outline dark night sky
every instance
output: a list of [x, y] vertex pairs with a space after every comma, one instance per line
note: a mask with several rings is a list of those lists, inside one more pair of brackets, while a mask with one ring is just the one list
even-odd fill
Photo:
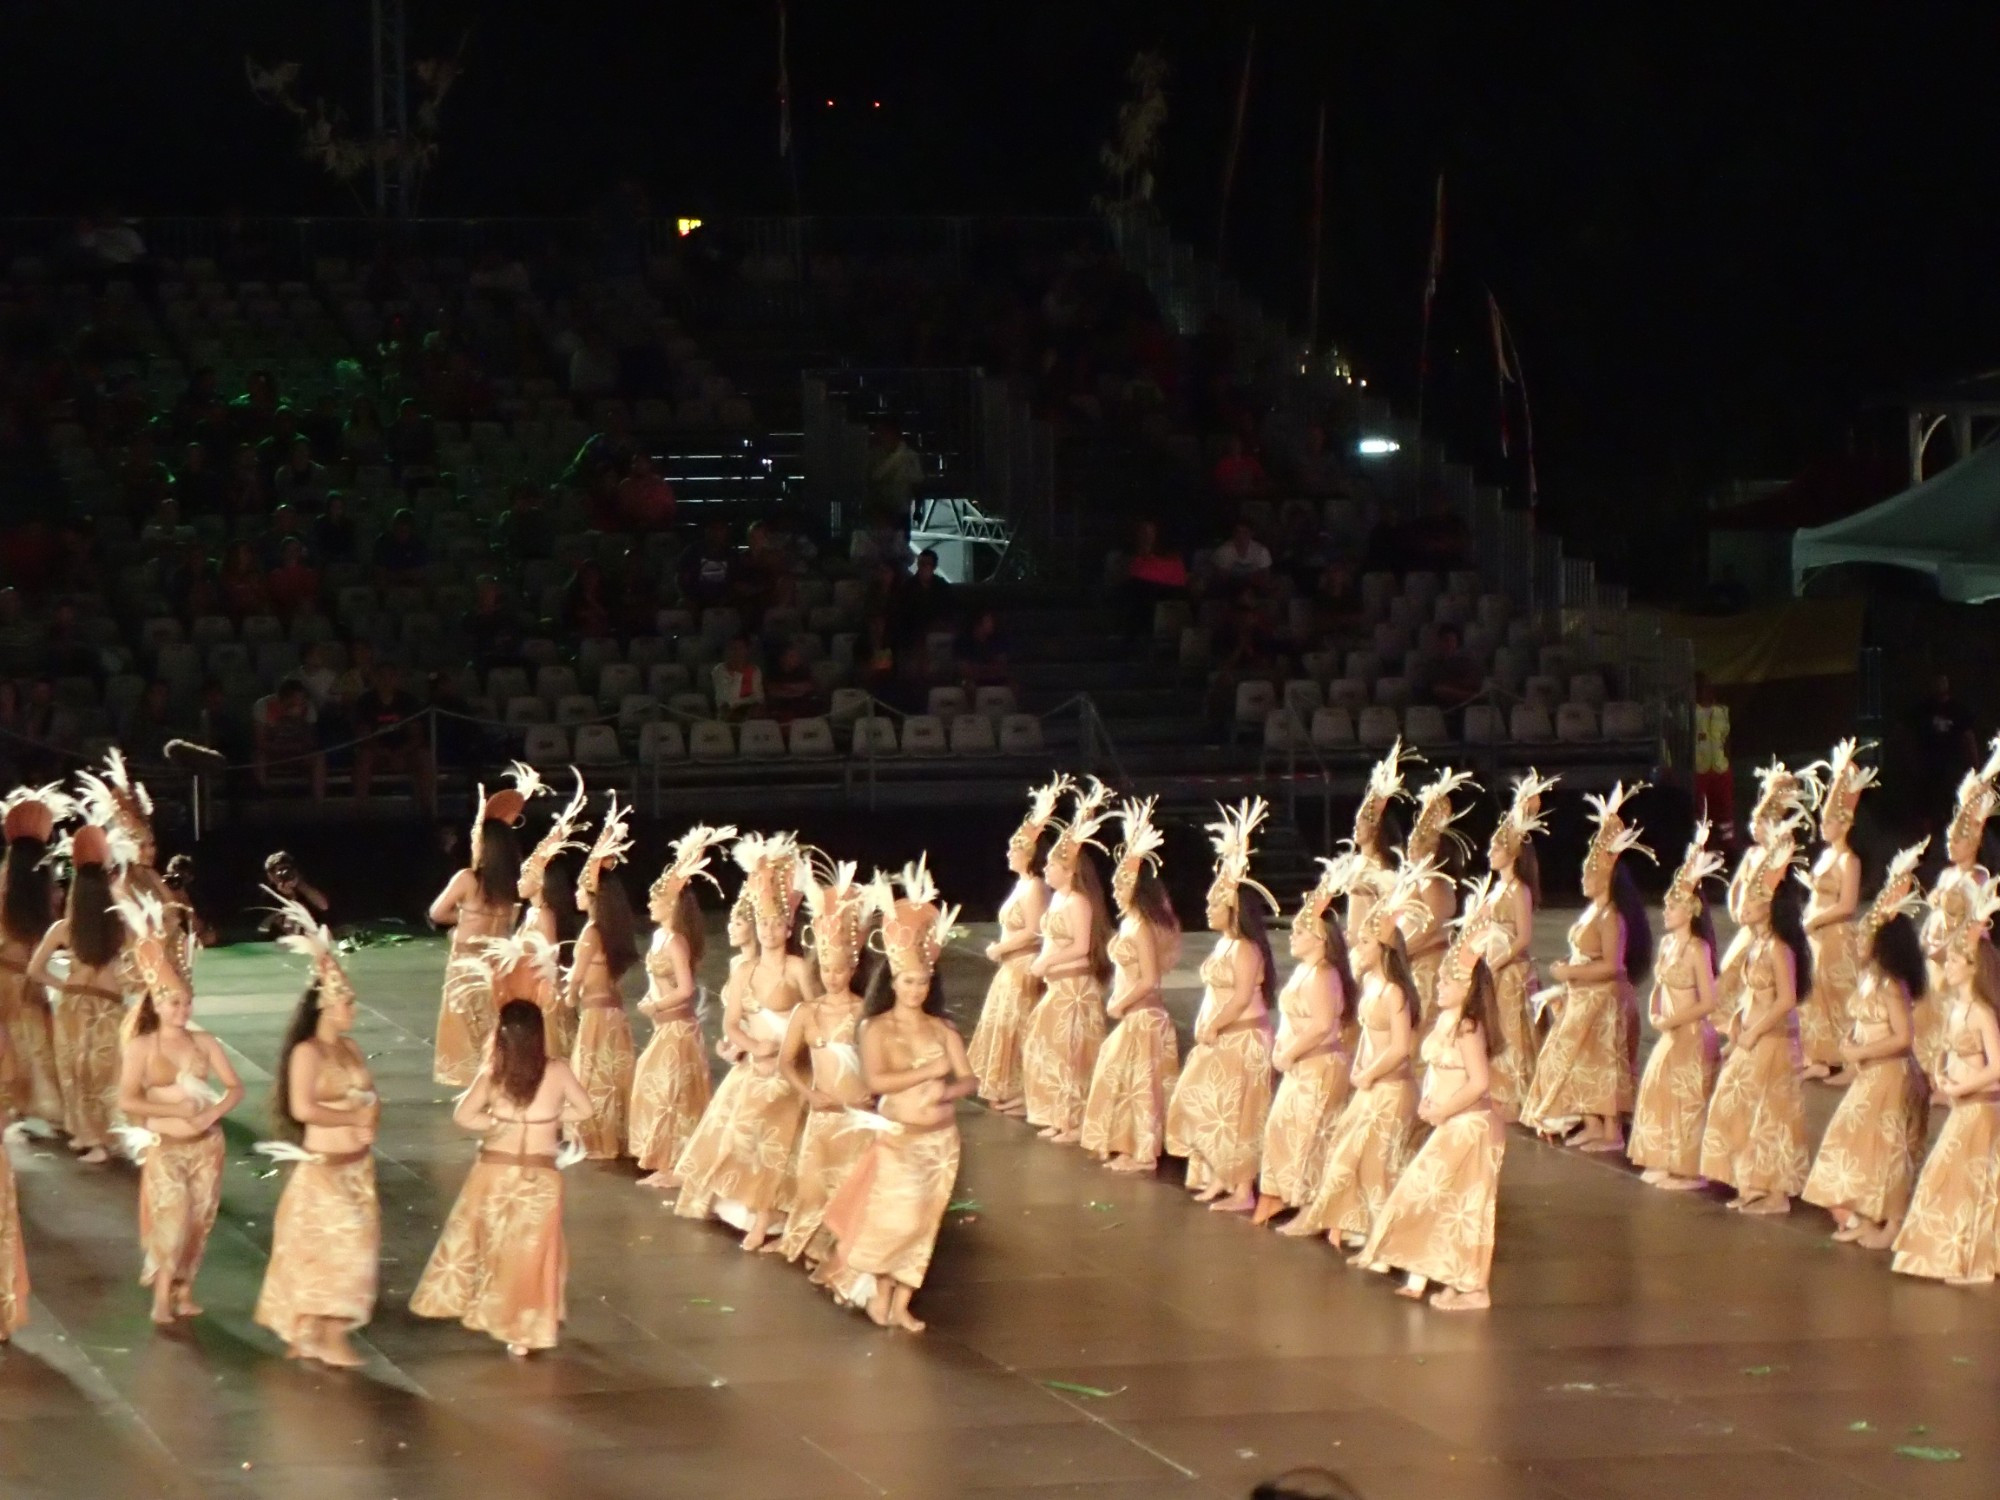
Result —
[[[1161, 190], [1179, 232], [1211, 249], [1226, 127], [1246, 25], [1259, 20], [1259, 65], [1232, 225], [1232, 263], [1292, 319], [1304, 311], [1306, 183], [1315, 107], [1331, 104], [1327, 324], [1387, 389], [1409, 396], [1433, 174], [1447, 172], [1451, 223], [1440, 345], [1459, 347], [1468, 384], [1489, 380], [1481, 286], [1490, 283], [1513, 321], [1532, 386], [1548, 501], [1574, 518], [1608, 513], [1607, 501], [1683, 498], [1728, 475], [1778, 475], [1841, 441], [1863, 397], [2000, 360], [2000, 207], [1990, 185], [2000, 118], [1994, 106], [1995, 21], [1964, 10], [1864, 4], [1593, 6], [1449, 3], [1176, 5], [1117, 0], [924, 6], [796, 0], [792, 51], [807, 208], [824, 211], [1080, 210], [1096, 185], [1095, 158], [1136, 47], [1158, 46], [1175, 66]], [[666, 211], [780, 210], [786, 203], [774, 151], [773, 5], [410, 0], [413, 57], [444, 50], [469, 23], [468, 75], [450, 108], [443, 164], [427, 207], [442, 212], [558, 212], [586, 206], [616, 173], [640, 174]], [[339, 194], [292, 157], [285, 124], [249, 99], [240, 55], [305, 61], [308, 87], [364, 105], [366, 4], [352, 0], [13, 0], [0, 53], [0, 204], [15, 212], [58, 211], [105, 199], [135, 211], [340, 211]], [[1457, 435], [1468, 450], [1488, 439], [1469, 400]]]

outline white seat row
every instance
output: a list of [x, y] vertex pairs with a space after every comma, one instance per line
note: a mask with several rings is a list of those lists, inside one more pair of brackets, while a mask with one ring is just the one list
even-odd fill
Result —
[[[1322, 751], [1386, 748], [1399, 736], [1420, 748], [1454, 743], [1443, 710], [1427, 705], [1411, 705], [1400, 714], [1393, 705], [1371, 704], [1354, 710], [1342, 705], [1322, 706], [1307, 715], [1292, 707], [1272, 707], [1262, 720], [1263, 748], [1268, 755], [1309, 747]], [[1464, 713], [1463, 739], [1466, 744], [1594, 743], [1603, 740], [1624, 742], [1645, 740], [1649, 734], [1644, 706], [1635, 702], [1611, 700], [1600, 713], [1588, 704], [1562, 704], [1552, 719], [1547, 709], [1528, 703], [1516, 704], [1507, 716], [1490, 704], [1469, 704]]]

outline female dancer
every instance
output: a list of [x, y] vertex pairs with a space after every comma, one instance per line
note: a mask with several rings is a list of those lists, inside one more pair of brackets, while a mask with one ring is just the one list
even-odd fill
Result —
[[1737, 1189], [1728, 1207], [1755, 1214], [1783, 1214], [1806, 1181], [1810, 1167], [1800, 1086], [1796, 1071], [1792, 1013], [1812, 983], [1811, 956], [1801, 927], [1796, 903], [1785, 886], [1793, 860], [1792, 832], [1786, 828], [1768, 839], [1744, 897], [1742, 917], [1752, 936], [1742, 959], [1741, 995], [1729, 1034], [1703, 1134], [1700, 1175]]
[[1254, 834], [1268, 814], [1261, 797], [1221, 811], [1221, 820], [1208, 826], [1216, 856], [1215, 874], [1207, 896], [1207, 918], [1218, 941], [1201, 968], [1205, 994], [1194, 1024], [1194, 1044], [1167, 1106], [1166, 1151], [1187, 1159], [1186, 1189], [1217, 1212], [1251, 1212], [1256, 1206], [1256, 1180], [1273, 1091], [1270, 992], [1275, 973], [1262, 911], [1241, 898], [1246, 886], [1276, 913], [1277, 899], [1249, 876]]
[[1349, 1096], [1351, 1059], [1343, 1036], [1354, 986], [1344, 937], [1326, 920], [1327, 905], [1350, 887], [1358, 869], [1355, 856], [1321, 860], [1322, 874], [1291, 923], [1290, 949], [1298, 963], [1278, 996], [1279, 1026], [1271, 1064], [1280, 1077], [1264, 1134], [1259, 1198], [1253, 1222], [1262, 1225], [1287, 1209], [1302, 1209], [1324, 1174], [1326, 1148]]
[[243, 1096], [243, 1087], [218, 1040], [190, 1025], [193, 994], [189, 976], [178, 967], [183, 956], [160, 902], [142, 892], [119, 901], [119, 909], [130, 930], [133, 959], [144, 989], [129, 1022], [121, 1058], [118, 1107], [135, 1129], [143, 1155], [139, 1192], [139, 1234], [144, 1257], [140, 1283], [153, 1288], [152, 1320], [158, 1325], [201, 1314], [191, 1292], [219, 1208], [225, 1151], [220, 1122]]
[[1727, 909], [1737, 928], [1718, 965], [1716, 1030], [1726, 1046], [1741, 1009], [1744, 958], [1753, 939], [1744, 917], [1750, 893], [1769, 854], [1769, 845], [1778, 834], [1805, 823], [1816, 806], [1820, 787], [1810, 767], [1795, 773], [1776, 759], [1756, 772], [1761, 790], [1750, 819], [1751, 842], [1739, 860], [1728, 890]]
[[1512, 801], [1489, 841], [1488, 862], [1494, 881], [1483, 890], [1481, 917], [1491, 945], [1486, 955], [1495, 978], [1500, 1031], [1491, 1060], [1491, 1099], [1505, 1121], [1514, 1122], [1531, 1085], [1540, 1041], [1530, 1003], [1539, 986], [1532, 950], [1534, 914], [1539, 897], [1539, 871], [1532, 836], [1547, 828], [1540, 815], [1541, 797], [1556, 785], [1558, 778], [1542, 778], [1532, 767], [1515, 782]]
[[1359, 1260], [1374, 1272], [1404, 1271], [1406, 1279], [1398, 1294], [1420, 1300], [1432, 1282], [1440, 1285], [1429, 1301], [1440, 1310], [1478, 1310], [1490, 1306], [1488, 1287], [1494, 1246], [1498, 1180], [1505, 1151], [1506, 1130], [1489, 1098], [1490, 1047], [1504, 1044], [1498, 1026], [1496, 982], [1485, 960], [1477, 956], [1482, 918], [1475, 915], [1470, 928], [1461, 928], [1440, 970], [1438, 1015], [1423, 1042], [1425, 1080], [1417, 1117], [1432, 1130], [1395, 1184], [1377, 1216]]
[[[126, 943], [125, 924], [114, 907], [110, 875], [111, 847], [103, 828], [89, 823], [75, 833], [69, 852], [72, 874], [63, 917], [47, 930], [28, 964], [28, 981], [64, 996], [55, 1024], [65, 1131], [80, 1160], [91, 1165], [106, 1162], [116, 1114], [121, 1027], [124, 1017], [122, 972]], [[68, 954], [67, 972], [58, 977], [51, 968], [58, 951]]]
[[1837, 744], [1826, 768], [1820, 807], [1820, 831], [1826, 845], [1812, 867], [1804, 925], [1812, 955], [1814, 981], [1812, 992], [1799, 1003], [1799, 1035], [1807, 1079], [1823, 1079], [1840, 1086], [1849, 1080], [1842, 1068], [1841, 1050], [1848, 1034], [1849, 1008], [1858, 981], [1855, 918], [1860, 906], [1861, 862], [1848, 843], [1861, 793], [1877, 781], [1876, 769], [1855, 764], [1856, 741], [1851, 738]]
[[18, 789], [6, 799], [4, 812], [5, 858], [0, 870], [0, 1024], [9, 1034], [13, 1064], [7, 1089], [0, 1091], [0, 1113], [38, 1119], [57, 1129], [65, 1119], [51, 1008], [45, 987], [29, 977], [31, 959], [52, 923], [54, 892], [45, 861], [58, 819], [69, 814], [69, 801], [54, 786]]
[[1108, 819], [1109, 790], [1093, 777], [1088, 788], [1076, 794], [1069, 821], [1049, 851], [1043, 867], [1054, 896], [1041, 924], [1041, 944], [1029, 972], [1044, 985], [1044, 996], [1031, 1014], [1022, 1044], [1026, 1117], [1044, 1138], [1063, 1144], [1078, 1141], [1092, 1073], [1106, 1030], [1102, 984], [1109, 978], [1108, 927], [1102, 884], [1087, 848], [1102, 848], [1092, 837]]
[[463, 1088], [475, 1078], [493, 1025], [493, 1014], [479, 1007], [477, 995], [453, 989], [454, 960], [466, 956], [481, 939], [507, 936], [514, 930], [522, 861], [517, 830], [529, 798], [544, 789], [533, 769], [517, 763], [513, 769], [515, 788], [488, 796], [479, 787], [478, 812], [470, 838], [470, 864], [454, 875], [430, 907], [429, 918], [435, 925], [452, 927], [451, 943], [437, 1026], [433, 1074], [437, 1083]]
[[829, 1252], [822, 1226], [826, 1208], [872, 1136], [851, 1112], [868, 1107], [870, 1096], [862, 1074], [856, 1038], [865, 1002], [852, 988], [864, 941], [870, 908], [851, 863], [843, 862], [828, 871], [825, 880], [812, 875], [804, 886], [822, 994], [794, 1010], [781, 1051], [781, 1068], [809, 1107], [798, 1148], [795, 1196], [779, 1247], [787, 1259], [817, 1267]]
[[1952, 926], [1942, 943], [1945, 1017], [1943, 1049], [1936, 1078], [1938, 1090], [1951, 1109], [1918, 1180], [1905, 1222], [1894, 1240], [1893, 1270], [1961, 1285], [1990, 1284], [2000, 1272], [2000, 1065], [2000, 957], [1986, 938], [1993, 915], [2000, 910], [2000, 882], [1985, 877], [1963, 894], [1966, 916]]
[[1345, 940], [1351, 953], [1359, 941], [1374, 899], [1392, 882], [1395, 869], [1393, 803], [1404, 795], [1403, 763], [1420, 759], [1414, 751], [1405, 750], [1398, 738], [1389, 750], [1372, 768], [1360, 803], [1357, 808], [1350, 845], [1359, 865], [1348, 893], [1343, 923]]
[[1181, 930], [1158, 870], [1161, 833], [1152, 823], [1153, 799], [1125, 801], [1119, 812], [1125, 835], [1114, 865], [1112, 892], [1121, 923], [1108, 946], [1114, 976], [1105, 1011], [1113, 1026], [1097, 1056], [1080, 1130], [1080, 1144], [1110, 1170], [1123, 1173], [1152, 1172], [1163, 1145], [1167, 1102], [1179, 1074], [1178, 1038], [1163, 1001], [1163, 983], [1178, 957]]
[[364, 1055], [350, 1035], [356, 1016], [355, 991], [335, 956], [332, 936], [302, 904], [278, 896], [279, 909], [292, 929], [278, 941], [311, 961], [313, 973], [280, 1046], [273, 1113], [292, 1150], [266, 1152], [297, 1160], [275, 1213], [269, 1262], [253, 1318], [287, 1343], [288, 1355], [351, 1369], [365, 1362], [348, 1342], [348, 1334], [370, 1321], [377, 1292], [380, 1249], [380, 1216], [372, 1149], [379, 1122], [379, 1102]]
[[1007, 861], [1017, 880], [998, 912], [999, 936], [986, 948], [986, 957], [997, 965], [969, 1046], [969, 1056], [979, 1083], [979, 1097], [998, 1112], [1020, 1115], [1025, 1109], [1022, 1057], [1023, 1034], [1042, 987], [1029, 968], [1041, 941], [1038, 929], [1049, 902], [1048, 886], [1035, 872], [1040, 839], [1054, 820], [1058, 799], [1074, 787], [1068, 776], [1060, 776], [1031, 792], [1030, 812], [1008, 842]]
[[[522, 863], [517, 890], [527, 909], [516, 932], [517, 937], [533, 933], [551, 953], [573, 944], [582, 927], [582, 918], [571, 873], [558, 857], [568, 852], [586, 852], [589, 846], [577, 838], [587, 804], [587, 795], [581, 775], [572, 769], [576, 784], [572, 798]], [[568, 1003], [561, 983], [552, 983], [529, 994], [504, 997], [533, 999], [544, 1012], [549, 1055], [568, 1058], [574, 1049], [578, 1016]], [[496, 997], [489, 1012], [475, 1008], [475, 1012], [496, 1014], [505, 998]]]
[[513, 999], [501, 1007], [490, 1055], [453, 1114], [455, 1124], [482, 1137], [481, 1148], [410, 1301], [411, 1311], [419, 1317], [452, 1318], [507, 1345], [510, 1356], [525, 1357], [531, 1350], [555, 1347], [566, 1313], [565, 1286], [568, 1260], [562, 1220], [564, 1190], [557, 1160], [560, 1128], [580, 1126], [590, 1118], [591, 1100], [566, 1062], [546, 1057], [542, 1012], [530, 1001]]
[[1922, 1071], [1935, 1087], [1944, 1057], [1945, 1012], [1949, 1004], [1942, 969], [1945, 942], [1953, 928], [1968, 919], [1970, 897], [1988, 874], [1977, 861], [1986, 825], [2000, 802], [2000, 735], [1995, 735], [1986, 761], [1978, 770], [1968, 772], [1959, 786], [1954, 814], [1946, 832], [1947, 863], [1934, 881], [1921, 931], [1927, 963], [1927, 999], [1913, 1006], [1913, 1050]]
[[657, 925], [644, 961], [649, 989], [638, 1010], [652, 1023], [653, 1033], [634, 1070], [630, 1109], [630, 1151], [647, 1175], [638, 1185], [666, 1191], [680, 1186], [672, 1171], [710, 1100], [712, 1089], [695, 1007], [697, 975], [706, 942], [694, 881], [700, 878], [721, 889], [708, 872], [709, 850], [736, 837], [736, 828], [696, 825], [673, 844], [673, 857], [649, 891], [649, 913]]
[[[192, 910], [156, 869], [157, 843], [151, 821], [153, 802], [147, 787], [132, 777], [120, 751], [115, 746], [107, 751], [102, 773], [78, 771], [78, 800], [87, 821], [103, 828], [114, 849], [113, 895], [119, 899], [144, 892], [163, 903], [169, 937], [190, 954], [198, 942]], [[128, 952], [123, 987], [128, 995], [137, 991], [142, 983]]]
[[1377, 891], [1350, 953], [1358, 989], [1356, 1012], [1360, 1034], [1350, 1078], [1350, 1096], [1327, 1145], [1324, 1172], [1303, 1209], [1278, 1231], [1291, 1236], [1325, 1234], [1334, 1245], [1361, 1248], [1407, 1157], [1417, 1097], [1411, 1066], [1417, 1016], [1417, 992], [1403, 949], [1403, 933], [1429, 920], [1421, 886], [1435, 872], [1408, 868], [1389, 880], [1376, 875]]
[[[30, 1285], [19, 1215], [16, 1181], [4, 1142], [0, 1140], [0, 1346], [9, 1342], [14, 1332], [26, 1324], [29, 1318]], [[0, 1027], [0, 1077], [4, 1077], [11, 1062], [10, 1041], [5, 1029]]]
[[[811, 963], [803, 957], [795, 916], [810, 868], [793, 835], [740, 838], [732, 853], [746, 874], [757, 928], [758, 954], [748, 970], [734, 1039], [748, 1056], [740, 1087], [730, 1091], [729, 1111], [711, 1132], [708, 1121], [726, 1101], [719, 1090], [674, 1170], [684, 1183], [675, 1209], [677, 1216], [700, 1219], [713, 1215], [743, 1232], [742, 1249], [757, 1252], [791, 1208], [794, 1185], [792, 1164], [807, 1105], [779, 1064], [783, 1041], [794, 1009], [817, 990]], [[928, 873], [920, 864], [905, 870], [904, 879], [919, 887], [928, 885]]]
[[1636, 1024], [1629, 987], [1651, 964], [1651, 931], [1634, 885], [1617, 867], [1620, 856], [1630, 850], [1654, 857], [1640, 841], [1640, 829], [1626, 827], [1620, 809], [1643, 784], [1628, 789], [1620, 782], [1607, 797], [1586, 796], [1597, 825], [1582, 871], [1582, 890], [1589, 904], [1569, 930], [1569, 958], [1550, 967], [1550, 976], [1562, 986], [1561, 1010], [1543, 1046], [1521, 1120], [1542, 1135], [1560, 1138], [1580, 1119], [1583, 1127], [1565, 1143], [1587, 1151], [1623, 1152], [1620, 1116], [1632, 1109], [1635, 1095]]
[[1639, 1084], [1627, 1154], [1648, 1185], [1681, 1192], [1701, 1186], [1700, 1151], [1706, 1113], [1717, 1067], [1717, 1038], [1710, 1019], [1718, 1005], [1714, 972], [1715, 934], [1700, 886], [1723, 869], [1723, 856], [1707, 848], [1710, 826], [1700, 821], [1667, 890], [1663, 905], [1666, 934], [1660, 945], [1647, 1014], [1659, 1035]]
[[632, 1030], [618, 985], [637, 959], [636, 925], [622, 884], [613, 873], [631, 847], [627, 810], [619, 807], [615, 792], [596, 839], [585, 859], [576, 903], [587, 919], [577, 939], [565, 986], [566, 1003], [578, 1013], [578, 1030], [570, 1065], [592, 1104], [591, 1118], [577, 1129], [576, 1138], [588, 1159], [607, 1160], [627, 1155], [627, 1112], [636, 1064]]
[[1421, 1001], [1422, 1017], [1420, 1025], [1426, 1029], [1434, 1015], [1437, 974], [1449, 941], [1458, 895], [1441, 853], [1447, 839], [1462, 853], [1465, 840], [1450, 826], [1460, 814], [1452, 808], [1451, 793], [1472, 783], [1469, 772], [1444, 772], [1417, 792], [1417, 814], [1405, 849], [1404, 866], [1428, 868], [1432, 872], [1419, 892], [1431, 915], [1419, 933], [1406, 933], [1408, 956]]
[[957, 908], [938, 909], [932, 899], [896, 899], [879, 881], [869, 887], [869, 900], [881, 917], [885, 963], [877, 968], [870, 984], [860, 1043], [863, 1076], [883, 1124], [830, 1203], [823, 1221], [836, 1246], [823, 1278], [843, 1302], [863, 1308], [876, 1324], [920, 1333], [926, 1325], [910, 1313], [911, 1296], [922, 1286], [957, 1175], [960, 1147], [954, 1104], [977, 1089], [963, 1043], [947, 1019], [936, 965], [957, 916]]
[[720, 994], [721, 1013], [715, 1053], [730, 1068], [713, 1091], [677, 1161], [672, 1164], [670, 1175], [683, 1186], [697, 1163], [703, 1172], [725, 1152], [736, 1108], [755, 1073], [742, 1028], [750, 977], [758, 957], [756, 917], [750, 885], [746, 880], [731, 907], [725, 930], [733, 952]]
[[1925, 966], [1913, 924], [1904, 918], [1921, 910], [1914, 872], [1929, 839], [1900, 851], [1890, 864], [1881, 889], [1857, 925], [1858, 946], [1865, 957], [1849, 1010], [1849, 1030], [1841, 1045], [1841, 1061], [1853, 1071], [1853, 1081], [1825, 1131], [1802, 1197], [1828, 1209], [1837, 1222], [1833, 1239], [1879, 1250], [1890, 1248], [1907, 1212], [1929, 1132], [1929, 1086], [1913, 1058], [1910, 1005], [1925, 992]]

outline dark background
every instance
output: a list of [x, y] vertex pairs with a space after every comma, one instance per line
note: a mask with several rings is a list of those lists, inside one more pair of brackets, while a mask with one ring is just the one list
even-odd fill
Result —
[[[817, 212], [1085, 210], [1132, 52], [1156, 46], [1174, 66], [1159, 194], [1178, 233], [1211, 252], [1228, 123], [1247, 27], [1258, 23], [1257, 72], [1232, 217], [1229, 261], [1278, 311], [1302, 321], [1310, 150], [1316, 106], [1330, 103], [1325, 328], [1351, 351], [1373, 387], [1410, 402], [1434, 174], [1447, 173], [1449, 247], [1435, 343], [1434, 421], [1467, 457], [1493, 457], [1492, 376], [1483, 302], [1489, 284], [1512, 320], [1531, 385], [1546, 507], [1612, 569], [1676, 529], [1702, 490], [1729, 476], [1781, 476], [1818, 452], [1895, 435], [1856, 419], [1866, 398], [1987, 362], [1999, 322], [1994, 13], [1918, 5], [1322, 5], [801, 3], [793, 4], [791, 56], [804, 207]], [[775, 149], [775, 6], [768, 0], [723, 4], [409, 0], [412, 59], [448, 52], [467, 31], [467, 75], [448, 104], [443, 157], [423, 207], [434, 213], [542, 213], [587, 209], [620, 174], [642, 178], [661, 212], [785, 211], [791, 198]], [[347, 212], [352, 200], [294, 153], [290, 123], [249, 96], [241, 56], [303, 62], [302, 94], [334, 97], [366, 119], [366, 0], [13, 0], [0, 27], [0, 211], [53, 214], [106, 203], [130, 212]]]

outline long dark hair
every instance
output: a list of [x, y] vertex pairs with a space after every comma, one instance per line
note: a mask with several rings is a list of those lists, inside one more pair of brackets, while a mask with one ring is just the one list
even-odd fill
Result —
[[608, 969], [614, 984], [638, 959], [637, 924], [625, 890], [615, 871], [607, 869], [600, 874], [597, 890], [591, 904], [590, 918], [596, 924]]
[[1231, 936], [1251, 944], [1259, 953], [1261, 966], [1261, 982], [1266, 1003], [1270, 1001], [1275, 975], [1275, 965], [1269, 940], [1266, 914], [1261, 899], [1247, 899], [1244, 891], [1239, 887], [1232, 910]]
[[1476, 960], [1469, 981], [1468, 993], [1454, 1034], [1461, 1034], [1475, 1026], [1482, 1032], [1487, 1056], [1491, 1058], [1504, 1052], [1506, 1048], [1505, 1036], [1500, 1029], [1496, 980], [1487, 962], [1483, 957]]
[[1711, 979], [1715, 976], [1719, 953], [1712, 914], [1709, 903], [1697, 893], [1694, 898], [1695, 910], [1690, 923], [1690, 933], [1706, 945]]
[[682, 887], [671, 916], [669, 930], [682, 938], [688, 949], [690, 970], [698, 969], [705, 953], [705, 930], [698, 898], [691, 882]]
[[554, 858], [544, 868], [541, 903], [554, 913], [558, 943], [573, 943], [582, 928], [584, 917], [577, 905], [575, 879], [572, 869], [566, 861]]
[[42, 862], [49, 848], [43, 840], [27, 835], [19, 835], [7, 844], [4, 863], [5, 889], [4, 907], [0, 907], [0, 925], [7, 937], [29, 944], [37, 943], [51, 924], [51, 876]]
[[1075, 888], [1086, 898], [1091, 914], [1090, 953], [1091, 972], [1101, 984], [1107, 982], [1113, 972], [1108, 949], [1112, 928], [1104, 885], [1089, 850], [1083, 849], [1078, 852], [1075, 864]]
[[74, 867], [66, 904], [69, 949], [74, 959], [92, 968], [100, 968], [110, 963], [123, 949], [126, 929], [113, 904], [108, 873], [102, 864], [82, 864]]
[[1532, 836], [1524, 836], [1520, 839], [1515, 864], [1515, 873], [1527, 891], [1535, 908], [1539, 909], [1542, 904], [1543, 894], [1539, 859]]
[[[886, 961], [876, 962], [869, 977], [864, 999], [863, 1018], [876, 1016], [892, 1009], [896, 1002], [893, 971]], [[922, 1008], [925, 1014], [942, 1018], [945, 1014], [945, 997], [939, 969], [934, 966], [931, 975], [929, 988]]]
[[1171, 897], [1164, 883], [1150, 865], [1142, 864], [1134, 882], [1129, 908], [1131, 913], [1147, 924], [1175, 933], [1180, 932], [1180, 923], [1171, 903]]
[[1795, 966], [1795, 998], [1802, 1001], [1811, 993], [1813, 978], [1812, 957], [1803, 926], [1800, 894], [1794, 882], [1786, 881], [1771, 898], [1769, 923], [1773, 934], [1791, 950]]
[[532, 1001], [517, 999], [506, 1002], [499, 1011], [494, 1043], [491, 1075], [500, 1094], [523, 1108], [532, 1102], [541, 1085], [547, 1066], [544, 1017], [541, 1009]]
[[1402, 934], [1398, 932], [1388, 941], [1380, 944], [1382, 953], [1381, 966], [1384, 979], [1399, 987], [1404, 997], [1406, 1013], [1413, 1031], [1420, 1024], [1422, 1015], [1422, 1002], [1409, 961]]
[[512, 904], [517, 901], [522, 855], [519, 839], [513, 826], [497, 819], [487, 818], [480, 825], [480, 859], [475, 871], [484, 901], [492, 905]]
[[1334, 973], [1341, 987], [1344, 1023], [1353, 1021], [1357, 992], [1346, 935], [1340, 924], [1331, 920], [1322, 922], [1325, 962]]
[[1360, 847], [1360, 852], [1370, 855], [1382, 866], [1393, 868], [1396, 863], [1396, 850], [1405, 841], [1400, 819], [1396, 814], [1393, 804], [1385, 806], [1376, 824], [1374, 836], [1371, 842]]
[[1629, 981], [1638, 983], [1651, 968], [1654, 954], [1654, 939], [1647, 904], [1622, 859], [1615, 868], [1610, 891], [1611, 902], [1624, 922], [1625, 938], [1625, 972]]
[[279, 1049], [273, 1086], [272, 1105], [273, 1119], [279, 1131], [294, 1141], [302, 1141], [305, 1125], [294, 1114], [290, 1097], [289, 1068], [292, 1055], [296, 1048], [315, 1037], [321, 1014], [321, 986], [316, 977], [309, 981], [290, 1018]]
[[1881, 972], [1899, 983], [1912, 1001], [1922, 998], [1927, 990], [1927, 968], [1915, 924], [1906, 916], [1898, 915], [1876, 930], [1869, 947], [1868, 959]]

